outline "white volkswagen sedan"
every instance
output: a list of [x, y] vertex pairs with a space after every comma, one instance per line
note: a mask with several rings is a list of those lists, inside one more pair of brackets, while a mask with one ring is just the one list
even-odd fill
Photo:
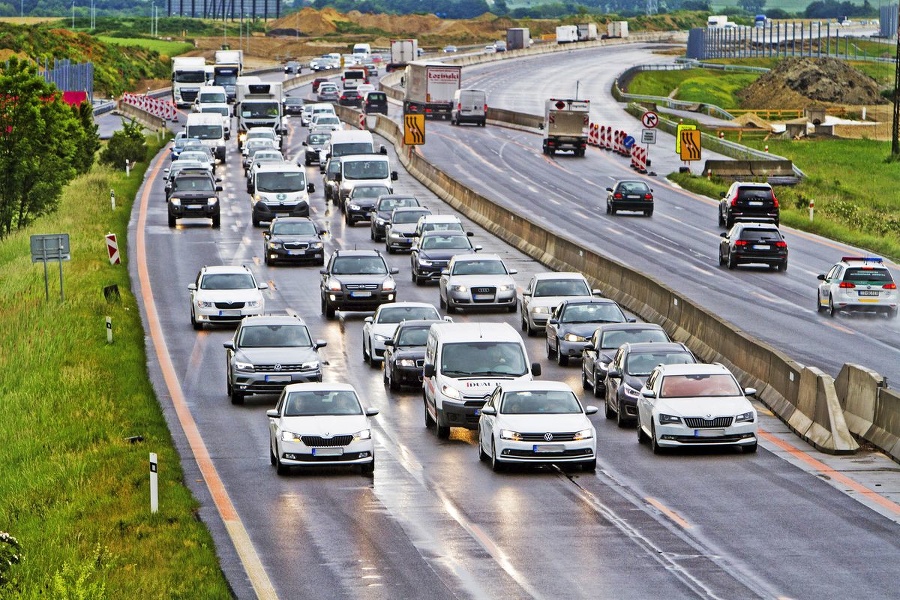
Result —
[[490, 460], [494, 471], [500, 471], [508, 464], [577, 464], [587, 471], [596, 470], [596, 431], [587, 415], [595, 414], [599, 409], [594, 406], [583, 407], [572, 389], [566, 383], [551, 381], [505, 381], [496, 387], [480, 412], [478, 431], [479, 458], [483, 461]]
[[757, 452], [758, 419], [756, 410], [747, 397], [757, 394], [754, 388], [742, 389], [735, 377], [723, 364], [674, 364], [658, 365], [651, 373], [638, 398], [638, 440], [640, 444], [649, 437], [654, 453], [659, 454], [666, 448], [732, 445], [740, 447], [746, 452]]
[[363, 409], [355, 390], [350, 384], [334, 383], [300, 383], [288, 385], [284, 389], [275, 408], [267, 411], [270, 435], [270, 461], [280, 475], [287, 475], [293, 466], [340, 465], [360, 465], [363, 474], [371, 474], [374, 470], [374, 449], [369, 418], [379, 413], [377, 409]]
[[374, 368], [379, 366], [384, 357], [385, 347], [385, 341], [391, 339], [399, 323], [409, 320], [440, 320], [441, 316], [439, 312], [432, 304], [420, 302], [395, 302], [380, 305], [373, 316], [365, 318], [365, 323], [363, 327], [363, 360]]
[[458, 254], [451, 259], [446, 269], [442, 270], [439, 282], [439, 305], [452, 313], [455, 309], [474, 308], [505, 308], [510, 312], [515, 312], [517, 308], [516, 284], [512, 276], [518, 272], [514, 269], [509, 269], [498, 255], [466, 254]]

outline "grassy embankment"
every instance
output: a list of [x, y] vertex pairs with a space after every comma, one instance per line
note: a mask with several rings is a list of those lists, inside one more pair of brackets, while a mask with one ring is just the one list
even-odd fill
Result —
[[193, 44], [186, 42], [170, 41], [147, 38], [121, 38], [101, 35], [97, 37], [98, 41], [108, 44], [123, 46], [130, 46], [143, 48], [157, 53], [162, 56], [174, 57], [187, 52], [194, 48]]
[[[776, 193], [781, 202], [783, 223], [792, 227], [817, 233], [896, 260], [900, 259], [900, 200], [891, 192], [900, 178], [900, 162], [889, 162], [890, 143], [869, 140], [811, 139], [798, 141], [744, 137], [741, 143], [761, 150], [767, 145], [771, 153], [789, 158], [809, 176], [797, 186], [778, 186]], [[675, 98], [700, 103], [713, 103], [725, 108], [753, 108], [740, 105], [734, 95], [740, 88], [742, 79], [748, 86], [756, 77], [698, 70], [639, 74], [629, 85], [629, 93], [667, 96], [677, 89]], [[690, 190], [716, 198], [727, 189], [730, 182], [674, 172], [669, 178]], [[884, 66], [860, 62], [863, 70], [881, 82], [887, 77]], [[815, 202], [814, 222], [810, 222], [808, 207], [810, 200]], [[737, 141], [736, 133], [725, 137]]]
[[[127, 261], [127, 227], [133, 198], [143, 178], [144, 164], [129, 176], [98, 167], [68, 187], [58, 212], [0, 241], [0, 325], [3, 414], [0, 427], [4, 448], [0, 457], [0, 528], [18, 538], [25, 557], [10, 569], [11, 587], [0, 589], [0, 597], [14, 599], [51, 598], [124, 598], [163, 599], [231, 598], [207, 529], [196, 517], [197, 503], [184, 484], [179, 459], [147, 375], [143, 328], [125, 264], [111, 266], [107, 259], [104, 235], [117, 232], [120, 251]], [[30, 261], [29, 236], [40, 233], [70, 233], [72, 260], [63, 264], [65, 301], [61, 302], [58, 263], [49, 264], [49, 299], [45, 299], [43, 267]], [[149, 503], [149, 452], [159, 454], [159, 512], [151, 515]], [[102, 289], [113, 284], [121, 291], [121, 301], [107, 302]], [[107, 344], [105, 316], [112, 317], [114, 344]], [[118, 209], [111, 211], [110, 190], [115, 189]], [[143, 442], [129, 443], [131, 436], [142, 436]], [[158, 144], [148, 154], [156, 155]]]

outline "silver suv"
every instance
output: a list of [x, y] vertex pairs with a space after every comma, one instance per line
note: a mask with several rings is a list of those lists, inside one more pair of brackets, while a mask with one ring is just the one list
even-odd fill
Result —
[[325, 340], [313, 340], [305, 323], [298, 316], [284, 315], [262, 315], [244, 318], [238, 326], [231, 341], [222, 344], [226, 350], [227, 392], [233, 404], [243, 404], [245, 396], [249, 394], [279, 394], [289, 383], [322, 382], [321, 362], [317, 350], [327, 345]]

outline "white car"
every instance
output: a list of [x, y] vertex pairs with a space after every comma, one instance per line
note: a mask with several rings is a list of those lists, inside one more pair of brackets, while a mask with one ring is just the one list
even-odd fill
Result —
[[450, 312], [456, 309], [469, 308], [505, 308], [510, 312], [515, 312], [517, 307], [516, 283], [511, 276], [518, 272], [514, 269], [509, 269], [498, 255], [472, 254], [456, 254], [450, 261], [446, 269], [442, 270], [439, 282], [439, 303], [441, 308], [445, 308]]
[[817, 294], [817, 307], [819, 312], [827, 311], [832, 318], [838, 311], [882, 313], [889, 318], [897, 318], [899, 309], [897, 288], [891, 273], [879, 257], [849, 257], [844, 257], [826, 273], [818, 276], [820, 282]]
[[384, 342], [392, 338], [397, 327], [400, 322], [410, 320], [438, 320], [442, 318], [439, 312], [432, 304], [420, 302], [396, 302], [380, 305], [376, 310], [374, 316], [366, 317], [363, 329], [363, 359], [373, 367], [377, 367], [384, 358], [385, 346]]
[[551, 381], [503, 381], [494, 390], [480, 412], [478, 427], [478, 450], [480, 461], [490, 460], [494, 471], [499, 471], [509, 464], [575, 464], [590, 472], [596, 470], [596, 431], [587, 415], [595, 414], [599, 409], [594, 406], [583, 407], [576, 395], [566, 383]]
[[531, 336], [545, 328], [552, 312], [565, 298], [578, 297], [590, 297], [594, 295], [599, 295], [599, 290], [592, 290], [586, 279], [581, 273], [573, 272], [543, 272], [534, 275], [522, 293], [521, 306], [521, 330]]
[[667, 448], [735, 445], [750, 453], [756, 452], [758, 443], [758, 414], [747, 397], [757, 394], [754, 388], [742, 389], [735, 377], [723, 364], [671, 364], [659, 365], [652, 371], [637, 400], [638, 424], [637, 430], [639, 444], [649, 438], [654, 454], [660, 454]]
[[280, 475], [287, 475], [293, 466], [360, 465], [363, 474], [371, 474], [374, 470], [374, 447], [369, 417], [379, 414], [377, 409], [363, 409], [355, 390], [350, 384], [336, 383], [299, 383], [289, 385], [284, 388], [275, 408], [267, 411], [270, 437], [270, 461]]
[[244, 265], [239, 266], [205, 266], [199, 271], [195, 281], [189, 285], [191, 312], [190, 318], [194, 330], [201, 330], [204, 323], [216, 324], [221, 323], [235, 323], [247, 316], [264, 314], [265, 302], [262, 290], [268, 289], [268, 283], [258, 282], [248, 267]]
[[337, 116], [326, 114], [321, 114], [319, 115], [314, 115], [310, 123], [310, 128], [318, 128], [329, 129], [333, 131], [343, 130], [343, 124]]
[[253, 127], [239, 135], [239, 145], [242, 151], [248, 141], [256, 139], [267, 139], [271, 141], [273, 146], [280, 149], [281, 140], [273, 127]]

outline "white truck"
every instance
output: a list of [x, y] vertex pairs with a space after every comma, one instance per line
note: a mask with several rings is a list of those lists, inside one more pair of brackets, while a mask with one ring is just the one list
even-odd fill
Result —
[[584, 23], [576, 25], [578, 41], [589, 41], [598, 39], [598, 32], [596, 23]]
[[440, 118], [445, 120], [450, 118], [455, 92], [460, 89], [461, 77], [461, 66], [444, 64], [439, 62], [415, 61], [407, 65], [404, 77], [405, 92], [404, 107], [404, 112], [423, 113], [428, 118]]
[[171, 61], [172, 65], [171, 87], [173, 104], [180, 108], [190, 107], [194, 102], [201, 86], [206, 85], [206, 65], [204, 57], [173, 57]]
[[571, 151], [577, 156], [583, 157], [586, 151], [590, 117], [589, 113], [590, 105], [589, 100], [565, 99], [548, 99], [545, 104], [545, 113], [543, 125], [543, 153], [552, 156], [558, 151]]
[[558, 44], [573, 43], [578, 41], [578, 27], [575, 25], [565, 25], [556, 27], [556, 39]]
[[417, 59], [418, 49], [418, 43], [417, 39], [392, 39], [390, 45], [390, 59], [386, 66], [386, 71], [390, 72], [403, 69], [411, 62]]
[[243, 78], [236, 84], [236, 96], [234, 108], [240, 141], [241, 134], [254, 127], [272, 127], [281, 138], [279, 142], [283, 145], [285, 134], [283, 123], [283, 82], [273, 82], [247, 81]]
[[728, 23], [729, 23], [727, 15], [709, 15], [707, 22], [707, 28], [725, 28]]
[[530, 32], [529, 28], [507, 28], [506, 45], [509, 51], [528, 48], [531, 44]]
[[213, 68], [213, 85], [225, 87], [228, 103], [235, 102], [237, 78], [241, 76], [243, 71], [243, 50], [219, 50], [215, 52], [215, 60]]
[[628, 21], [610, 21], [607, 25], [607, 38], [628, 38]]

